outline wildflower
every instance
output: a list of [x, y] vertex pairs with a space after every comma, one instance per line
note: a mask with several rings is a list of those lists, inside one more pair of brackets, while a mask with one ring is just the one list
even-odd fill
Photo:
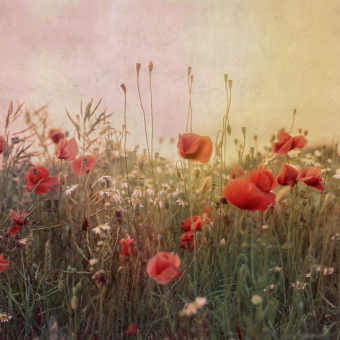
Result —
[[[189, 252], [193, 252], [194, 248], [194, 237], [193, 230], [190, 230], [181, 235], [180, 239], [181, 245], [181, 246], [184, 250]], [[196, 237], [196, 245], [199, 244], [201, 244], [201, 241], [198, 241]], [[191, 245], [190, 246], [190, 248], [188, 247], [187, 249], [187, 244]]]
[[[71, 163], [71, 167], [74, 173], [78, 176], [80, 176], [80, 174], [84, 174], [85, 170], [88, 173], [92, 169], [94, 169], [97, 159], [96, 157], [91, 155], [89, 155], [82, 157], [82, 156], [77, 158]], [[82, 171], [82, 173], [79, 172]], [[86, 158], [86, 162], [85, 160]]]
[[302, 290], [300, 289], [304, 290], [307, 284], [308, 283], [299, 282], [301, 281], [296, 281], [295, 285], [294, 283], [291, 283], [291, 286], [298, 290]]
[[340, 169], [338, 169], [337, 168], [336, 173], [333, 177], [333, 178], [340, 179]]
[[307, 275], [306, 273], [306, 277], [310, 278], [311, 274], [312, 273], [308, 273]]
[[4, 152], [6, 149], [6, 142], [3, 136], [0, 136], [0, 154]]
[[291, 158], [295, 158], [299, 156], [301, 152], [301, 150], [292, 150], [288, 152], [288, 156]]
[[101, 224], [97, 226], [98, 227], [92, 229], [92, 231], [96, 234], [100, 234], [102, 230], [104, 231], [109, 230], [112, 228], [106, 223], [102, 224]]
[[288, 133], [282, 131], [277, 134], [277, 142], [272, 144], [273, 152], [274, 153], [276, 153], [280, 155], [285, 155], [291, 150], [297, 148], [303, 148], [305, 145], [305, 139], [302, 135], [300, 136], [291, 137]]
[[27, 238], [24, 238], [20, 240], [19, 239], [18, 244], [22, 245], [26, 245], [27, 241]]
[[189, 205], [187, 204], [189, 203], [179, 198], [175, 201], [177, 202], [179, 206], [183, 206], [184, 207], [185, 205]]
[[125, 182], [121, 184], [121, 187], [124, 188], [128, 188], [128, 183]]
[[182, 274], [179, 268], [181, 263], [180, 257], [172, 253], [162, 251], [162, 252], [157, 253], [154, 257], [149, 260], [146, 271], [150, 277], [154, 277], [157, 283], [162, 284], [166, 284], [173, 280], [175, 276], [178, 276], [179, 281]]
[[79, 152], [78, 147], [76, 140], [73, 138], [68, 141], [66, 140], [68, 139], [60, 139], [55, 149], [56, 158], [58, 159], [62, 159], [68, 161], [72, 161], [75, 159]]
[[96, 280], [96, 284], [98, 288], [100, 288], [107, 285], [108, 283], [107, 279], [106, 281], [106, 276], [104, 270], [98, 270], [92, 277], [92, 279]]
[[123, 334], [127, 334], [131, 336], [136, 336], [137, 332], [139, 332], [139, 329], [135, 323], [130, 323], [128, 330]]
[[119, 241], [119, 243], [123, 245], [123, 249], [121, 252], [121, 257], [123, 260], [124, 255], [127, 254], [131, 256], [134, 255], [134, 254], [136, 250], [136, 246], [133, 239], [127, 238]]
[[101, 183], [106, 183], [104, 182], [108, 181], [112, 179], [112, 176], [102, 176], [98, 178], [98, 182]]
[[296, 179], [304, 183], [309, 186], [313, 187], [318, 190], [323, 191], [324, 189], [323, 185], [320, 183], [324, 180], [321, 177], [321, 171], [317, 168], [313, 167], [313, 168], [306, 169], [308, 168], [301, 168], [298, 174]]
[[80, 184], [73, 184], [75, 185], [67, 186], [67, 190], [66, 188], [65, 193], [67, 195], [69, 195], [75, 190], [76, 190], [79, 185]]
[[171, 190], [171, 185], [167, 184], [168, 183], [163, 183], [162, 186], [163, 190], [168, 191], [166, 190]]
[[146, 190], [146, 193], [152, 196], [154, 195], [154, 189], [152, 188], [150, 188]]
[[[198, 215], [199, 216], [194, 216], [192, 217], [195, 230], [197, 231], [197, 230], [201, 231], [202, 225], [206, 224], [210, 224], [213, 220], [214, 222], [214, 218], [209, 218], [206, 214], [202, 216]], [[186, 232], [192, 230], [192, 222], [191, 217], [188, 217], [181, 225], [182, 230]]]
[[132, 194], [131, 196], [134, 197], [138, 198], [136, 197], [141, 197], [142, 195], [142, 194], [141, 190], [137, 189], [135, 189]]
[[322, 167], [321, 170], [321, 172], [329, 172], [333, 169], [330, 168]]
[[2, 253], [0, 256], [0, 273], [4, 272], [8, 267], [9, 265], [9, 260], [4, 260], [4, 256]]
[[21, 227], [16, 225], [14, 226], [12, 226], [6, 230], [7, 234], [8, 232], [13, 239], [17, 234], [19, 229], [21, 229]]
[[267, 210], [270, 204], [275, 205], [275, 194], [270, 192], [272, 190], [278, 185], [278, 183], [274, 175], [267, 170], [255, 169], [250, 172], [245, 179], [239, 178], [229, 182], [227, 184], [223, 191], [224, 196], [230, 204], [234, 205], [242, 209], [263, 211]]
[[328, 269], [328, 267], [324, 267], [324, 276], [326, 275], [330, 275], [334, 272], [334, 268], [333, 267], [329, 267]]
[[[160, 197], [156, 197], [154, 201], [153, 202], [154, 206], [156, 206], [158, 204], [161, 209], [163, 206], [163, 201]], [[151, 202], [153, 201], [151, 200], [150, 200]]]
[[256, 294], [252, 296], [251, 301], [254, 305], [259, 305], [262, 301], [262, 297], [260, 297], [260, 296]]
[[315, 158], [316, 157], [320, 157], [321, 155], [321, 154], [320, 150], [315, 150], [314, 153]]
[[171, 193], [171, 196], [174, 197], [178, 196], [180, 193], [180, 192], [179, 188], [175, 188], [177, 189]]
[[196, 314], [198, 309], [200, 309], [205, 305], [207, 304], [207, 299], [204, 297], [197, 297], [194, 301], [190, 303], [185, 305], [183, 311], [180, 313], [189, 316], [193, 314]]
[[38, 166], [34, 167], [29, 167], [29, 169], [26, 173], [25, 175], [26, 187], [26, 191], [29, 191], [30, 188], [34, 188], [36, 185], [35, 194], [37, 195], [41, 195], [41, 194], [49, 192], [51, 190], [52, 186], [58, 186], [60, 185], [59, 181], [57, 177], [51, 177], [50, 178], [48, 169], [42, 166]]
[[333, 239], [338, 238], [339, 234], [340, 233], [336, 233], [335, 236], [332, 237], [331, 240], [335, 240]]
[[290, 185], [291, 189], [292, 188], [295, 186], [296, 182], [296, 178], [298, 174], [298, 171], [292, 167], [288, 165], [283, 163], [281, 169], [281, 170], [277, 177], [277, 180], [280, 185], [285, 186]]
[[[27, 224], [29, 219], [28, 217], [26, 218], [25, 217], [29, 214], [28, 213], [27, 211], [20, 210], [20, 215], [17, 213], [12, 209], [10, 209], [9, 212], [9, 216], [11, 216], [11, 220], [13, 221], [18, 225], [22, 225]], [[22, 219], [24, 218], [26, 219], [24, 220]]]
[[[269, 289], [273, 290], [275, 288], [275, 284], [271, 284], [269, 287]], [[263, 289], [264, 293], [266, 290], [267, 289]]]
[[315, 164], [315, 160], [314, 156], [313, 156], [309, 153], [307, 154], [306, 154], [304, 158], [301, 158], [301, 161], [308, 165], [312, 165]]
[[55, 144], [58, 144], [61, 139], [65, 138], [65, 135], [61, 130], [57, 129], [50, 129], [49, 134], [49, 136]]
[[243, 168], [242, 167], [238, 167], [236, 166], [231, 169], [234, 170], [230, 172], [230, 178], [235, 179], [238, 173], [238, 176], [245, 176], [246, 173], [245, 172]]
[[205, 163], [209, 161], [213, 150], [213, 144], [210, 138], [206, 136], [201, 136], [197, 134], [193, 133], [187, 133], [183, 134], [179, 134], [179, 139], [177, 145], [179, 156], [186, 159], [190, 159], [201, 162], [201, 163]]
[[12, 316], [10, 314], [4, 313], [0, 313], [0, 319], [1, 323], [5, 322], [9, 322], [7, 321], [11, 320]]
[[93, 266], [98, 263], [98, 260], [96, 259], [90, 259], [89, 262], [90, 266]]
[[282, 268], [277, 266], [276, 265], [275, 270], [276, 272], [280, 271]]

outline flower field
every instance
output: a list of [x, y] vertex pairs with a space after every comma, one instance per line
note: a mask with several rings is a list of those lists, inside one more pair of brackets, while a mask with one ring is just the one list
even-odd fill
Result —
[[[5, 130], [0, 139], [1, 166], [0, 189], [1, 215], [0, 244], [0, 339], [7, 339], [231, 339], [237, 340], [304, 339], [340, 339], [340, 242], [339, 219], [340, 169], [337, 143], [316, 148], [309, 147], [309, 133], [294, 126], [295, 111], [287, 123], [290, 128], [268, 133], [268, 144], [261, 150], [257, 144], [257, 136], [247, 136], [246, 127], [242, 128], [243, 140], [234, 139], [230, 122], [232, 81], [225, 75], [227, 107], [215, 140], [192, 130], [191, 88], [193, 80], [190, 67], [188, 73], [189, 104], [186, 125], [169, 144], [179, 154], [174, 162], [155, 151], [153, 112], [144, 112], [143, 99], [139, 94], [145, 130], [141, 140], [147, 147], [143, 150], [137, 145], [131, 150], [127, 148], [128, 129], [126, 125], [127, 87], [121, 84], [122, 95], [125, 99], [124, 126], [119, 130], [112, 114], [99, 110], [100, 103], [81, 104], [79, 113], [66, 112], [73, 127], [72, 131], [63, 131], [51, 125], [48, 109], [44, 107], [34, 111], [10, 105], [4, 121]], [[27, 126], [19, 133], [12, 133], [11, 125], [19, 116], [23, 116]], [[237, 162], [229, 165], [226, 160], [228, 154], [237, 154]], [[141, 64], [136, 64], [138, 90]], [[148, 70], [151, 79], [153, 66], [150, 62]], [[145, 123], [151, 115], [151, 127]]]

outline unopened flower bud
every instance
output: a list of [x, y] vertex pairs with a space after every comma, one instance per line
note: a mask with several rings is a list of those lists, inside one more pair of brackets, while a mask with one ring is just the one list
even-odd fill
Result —
[[241, 128], [243, 136], [247, 135], [246, 134], [246, 127], [243, 127]]
[[252, 159], [254, 157], [255, 149], [254, 147], [250, 147], [250, 153]]
[[83, 287], [81, 282], [78, 282], [74, 288], [73, 287], [73, 291], [74, 295], [75, 295], [81, 292]]
[[239, 232], [240, 230], [241, 234], [244, 234], [246, 230], [247, 227], [246, 218], [245, 216], [241, 216], [241, 217], [238, 224]]
[[64, 288], [64, 283], [61, 279], [58, 284], [58, 288], [60, 292], [62, 292]]
[[127, 92], [127, 88], [126, 88], [125, 84], [121, 84], [120, 86], [123, 90], [125, 94]]
[[72, 296], [71, 301], [71, 305], [72, 309], [77, 309], [78, 305], [78, 300], [76, 296]]
[[138, 166], [141, 171], [144, 167], [145, 163], [145, 159], [143, 155], [141, 155], [140, 157], [139, 155], [138, 162]]
[[150, 73], [153, 69], [153, 63], [154, 62], [150, 61], [148, 67]]
[[163, 201], [164, 208], [167, 210], [168, 210], [170, 206], [169, 201], [166, 197]]
[[226, 243], [225, 239], [223, 238], [220, 243], [221, 247], [224, 248]]
[[207, 242], [210, 240], [211, 229], [209, 225], [207, 224], [205, 224], [203, 228], [203, 233], [204, 237]]
[[139, 72], [141, 67], [141, 63], [136, 63], [136, 67], [137, 75], [139, 75]]
[[189, 77], [191, 73], [192, 67], [188, 67], [187, 72], [188, 77]]
[[230, 137], [231, 134], [231, 127], [229, 123], [229, 121], [227, 127], [227, 132]]
[[60, 172], [59, 175], [59, 181], [61, 185], [64, 185], [66, 182], [65, 176], [64, 176], [63, 172]]

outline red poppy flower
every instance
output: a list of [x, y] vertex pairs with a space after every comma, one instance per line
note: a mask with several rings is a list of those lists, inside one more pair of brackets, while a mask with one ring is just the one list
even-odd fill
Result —
[[146, 271], [150, 277], [154, 277], [157, 283], [162, 284], [166, 284], [174, 279], [175, 276], [178, 276], [179, 281], [182, 274], [179, 268], [181, 263], [180, 257], [172, 253], [162, 251], [162, 252], [157, 253], [154, 257], [149, 260]]
[[[16, 223], [18, 225], [20, 225], [27, 224], [29, 219], [28, 216], [26, 219], [25, 217], [29, 214], [28, 213], [27, 211], [20, 210], [20, 215], [17, 213], [12, 209], [10, 209], [9, 212], [10, 219]], [[25, 218], [25, 220], [25, 221], [22, 219]]]
[[[182, 248], [187, 251], [189, 252], [193, 252], [194, 248], [194, 237], [193, 232], [194, 231], [190, 230], [181, 235], [180, 239], [181, 245]], [[187, 246], [185, 246], [189, 243], [190, 244], [190, 248], [189, 251], [187, 250]], [[201, 241], [196, 240], [196, 245], [199, 244], [201, 244]]]
[[[130, 256], [134, 254], [136, 249], [136, 247], [134, 243], [134, 241], [135, 240], [127, 238], [129, 239], [123, 239], [118, 242], [123, 245], [123, 249], [121, 253], [121, 258], [123, 258], [124, 254], [129, 254]], [[130, 249], [133, 249], [132, 253], [131, 253]]]
[[283, 163], [281, 168], [280, 172], [277, 177], [278, 183], [283, 186], [285, 186], [289, 185], [293, 188], [295, 186], [296, 182], [296, 178], [298, 174], [298, 171], [294, 168], [290, 166]]
[[240, 176], [245, 176], [246, 173], [245, 172], [243, 168], [242, 167], [238, 167], [236, 166], [232, 168], [234, 170], [230, 172], [230, 177], [233, 179], [235, 179], [238, 172], [239, 177]]
[[[214, 218], [210, 218], [205, 215], [201, 216], [199, 215], [197, 216], [193, 216], [194, 226], [195, 230], [200, 230], [201, 232], [202, 225], [208, 224], [214, 220]], [[186, 232], [192, 230], [192, 224], [191, 217], [188, 217], [181, 225], [182, 230]]]
[[3, 136], [0, 136], [0, 154], [4, 152], [6, 149], [6, 142]]
[[318, 190], [323, 191], [325, 187], [320, 183], [324, 181], [321, 177], [321, 170], [315, 167], [311, 168], [301, 168], [299, 171], [296, 179], [304, 183], [309, 186], [313, 187]]
[[75, 159], [78, 154], [78, 146], [76, 141], [74, 137], [68, 141], [66, 140], [68, 139], [60, 139], [57, 145], [56, 146], [55, 152], [57, 160], [58, 159], [63, 159], [67, 161], [71, 161]]
[[229, 203], [243, 209], [254, 211], [256, 210], [263, 211], [267, 210], [269, 204], [275, 205], [275, 194], [270, 192], [272, 190], [278, 185], [278, 183], [274, 175], [267, 170], [257, 169], [253, 169], [245, 179], [239, 178], [227, 183], [227, 184], [223, 191], [224, 196]]
[[2, 253], [0, 256], [0, 273], [4, 272], [8, 267], [9, 265], [9, 260], [4, 260], [4, 256]]
[[178, 152], [180, 157], [182, 157], [186, 159], [190, 159], [201, 162], [201, 163], [205, 163], [209, 161], [213, 150], [213, 144], [210, 138], [206, 136], [201, 136], [197, 134], [193, 133], [187, 133], [183, 134], [179, 134], [179, 140], [177, 144]]
[[297, 148], [303, 148], [305, 145], [305, 139], [302, 135], [300, 136], [291, 137], [288, 133], [282, 131], [277, 134], [277, 142], [272, 144], [273, 152], [278, 154], [281, 155], [285, 155], [291, 150]]
[[[36, 189], [34, 193], [38, 195], [49, 192], [54, 185], [58, 187], [60, 185], [59, 181], [57, 177], [51, 177], [50, 178], [48, 169], [42, 166], [38, 166], [34, 167], [29, 167], [29, 169], [26, 173], [25, 175], [26, 187], [26, 191], [29, 191], [30, 188], [33, 188], [38, 184]], [[36, 175], [34, 175], [34, 171], [36, 171]]]
[[135, 323], [130, 323], [130, 325], [127, 331], [123, 333], [126, 334], [127, 334], [131, 336], [136, 336], [136, 335], [139, 330], [139, 329]]
[[19, 229], [21, 229], [21, 227], [16, 225], [14, 226], [12, 226], [6, 230], [7, 234], [8, 232], [13, 239], [17, 234]]
[[49, 136], [55, 144], [58, 144], [60, 140], [61, 139], [65, 138], [65, 135], [61, 130], [57, 129], [50, 129], [49, 134]]
[[[84, 170], [86, 170], [86, 172], [88, 172], [92, 169], [94, 169], [96, 162], [97, 158], [95, 156], [87, 155], [89, 156], [79, 157], [73, 161], [72, 160], [71, 166], [74, 173], [78, 176], [80, 176], [80, 172], [82, 168], [82, 174], [84, 174]], [[83, 164], [83, 159], [86, 159], [86, 165], [85, 162]]]

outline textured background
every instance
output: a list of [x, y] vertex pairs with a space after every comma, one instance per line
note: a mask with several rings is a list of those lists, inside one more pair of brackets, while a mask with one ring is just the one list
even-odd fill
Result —
[[[128, 130], [134, 134], [130, 138], [131, 143], [141, 142], [140, 133], [143, 129], [142, 113], [139, 104], [136, 86], [135, 63], [142, 62], [141, 89], [147, 111], [149, 107], [147, 65], [150, 60], [154, 62], [153, 87], [156, 136], [171, 137], [185, 131], [188, 98], [186, 78], [187, 67], [192, 65], [194, 77], [193, 96], [194, 132], [214, 137], [221, 126], [226, 103], [223, 74], [228, 73], [233, 82], [232, 102], [230, 120], [233, 129], [232, 138], [241, 138], [241, 126], [247, 126], [248, 139], [247, 147], [254, 145], [252, 135], [258, 133], [260, 144], [267, 142], [269, 135], [281, 127], [290, 127], [293, 108], [297, 109], [297, 118], [293, 134], [297, 134], [298, 126], [309, 130], [311, 142], [329, 143], [339, 134], [340, 120], [339, 108], [340, 104], [340, 3], [336, 1], [275, 1], [203, 0], [197, 1], [171, 0], [29, 0], [7, 1], [0, 3], [0, 18], [1, 45], [0, 110], [5, 113], [10, 100], [25, 101], [29, 107], [38, 107], [49, 102], [53, 127], [63, 127], [66, 120], [65, 105], [73, 115], [78, 113], [80, 100], [87, 102], [93, 97], [95, 101], [103, 97], [103, 106], [116, 113], [111, 121], [119, 129], [123, 122], [123, 95], [119, 85], [125, 83], [128, 90]], [[160, 151], [165, 154], [168, 144], [164, 143]]]

